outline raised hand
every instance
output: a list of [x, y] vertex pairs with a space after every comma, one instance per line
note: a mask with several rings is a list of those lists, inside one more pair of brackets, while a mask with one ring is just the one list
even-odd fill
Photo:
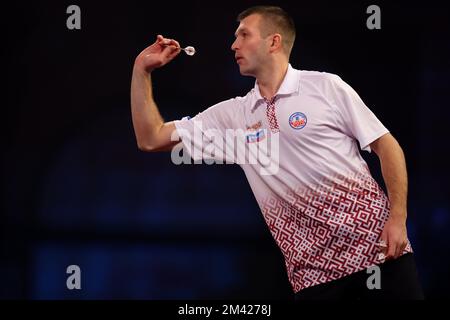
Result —
[[143, 69], [150, 72], [157, 68], [164, 66], [177, 56], [182, 50], [179, 44], [176, 40], [165, 38], [161, 35], [158, 35], [156, 41], [151, 45], [142, 51], [137, 57], [135, 61], [135, 66]]

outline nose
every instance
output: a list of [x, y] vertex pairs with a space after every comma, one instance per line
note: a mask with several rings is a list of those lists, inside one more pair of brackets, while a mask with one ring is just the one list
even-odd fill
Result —
[[231, 48], [231, 50], [236, 51], [238, 49], [237, 42], [238, 39], [234, 39], [236, 40], [232, 43]]

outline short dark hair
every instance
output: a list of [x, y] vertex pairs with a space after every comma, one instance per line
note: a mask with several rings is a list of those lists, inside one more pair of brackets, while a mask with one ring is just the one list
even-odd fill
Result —
[[264, 25], [261, 26], [261, 34], [265, 37], [272, 33], [279, 33], [282, 35], [283, 43], [283, 47], [289, 58], [295, 39], [296, 35], [296, 31], [294, 22], [291, 16], [285, 11], [281, 8], [276, 6], [254, 6], [245, 10], [238, 15], [237, 20], [239, 22], [249, 16], [253, 14], [257, 14], [261, 15], [264, 19]]

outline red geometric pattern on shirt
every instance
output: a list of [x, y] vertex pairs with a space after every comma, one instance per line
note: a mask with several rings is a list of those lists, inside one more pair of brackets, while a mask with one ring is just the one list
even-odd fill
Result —
[[[369, 173], [364, 172], [352, 177], [346, 177], [339, 175], [332, 179], [325, 179], [318, 188], [302, 188], [286, 193], [283, 198], [268, 197], [263, 203], [262, 211], [267, 224], [273, 236], [284, 255], [289, 280], [295, 293], [308, 287], [331, 281], [364, 269], [382, 262], [377, 258], [380, 251], [378, 244], [384, 225], [389, 215], [389, 202], [385, 194]], [[403, 253], [413, 252], [409, 242]]]
[[264, 102], [265, 101], [267, 105], [266, 110], [266, 114], [269, 124], [272, 133], [276, 133], [279, 132], [279, 128], [276, 115], [275, 108], [275, 101], [276, 97], [274, 97], [270, 100], [264, 98]]

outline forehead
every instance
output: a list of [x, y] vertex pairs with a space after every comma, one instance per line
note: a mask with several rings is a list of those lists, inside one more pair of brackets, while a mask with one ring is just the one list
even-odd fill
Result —
[[259, 24], [261, 19], [261, 16], [258, 14], [253, 14], [241, 20], [236, 32], [237, 33], [244, 30], [254, 30], [259, 28]]

